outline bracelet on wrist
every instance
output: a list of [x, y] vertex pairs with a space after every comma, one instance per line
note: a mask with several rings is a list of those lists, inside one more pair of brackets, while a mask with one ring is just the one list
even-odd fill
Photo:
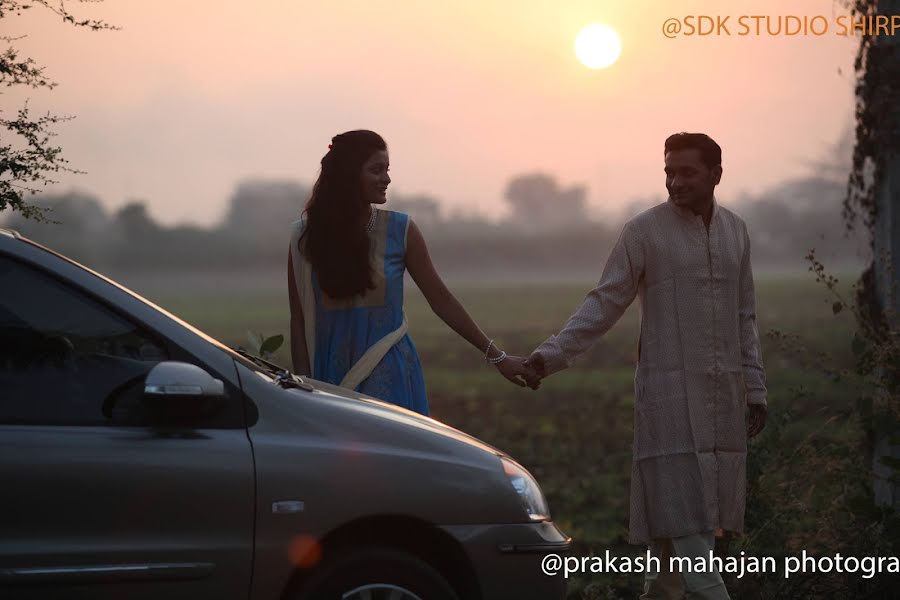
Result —
[[496, 365], [504, 361], [508, 356], [506, 352], [501, 350], [499, 355], [495, 357], [487, 359], [487, 362], [493, 365]]
[[492, 346], [494, 346], [494, 341], [493, 339], [489, 340], [489, 341], [485, 350], [485, 354], [484, 358], [486, 362], [489, 362], [489, 353]]

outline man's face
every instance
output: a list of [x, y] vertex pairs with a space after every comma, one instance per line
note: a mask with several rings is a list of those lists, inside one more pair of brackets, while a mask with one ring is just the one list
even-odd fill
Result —
[[370, 204], [384, 204], [386, 201], [386, 190], [391, 181], [389, 174], [389, 157], [387, 151], [376, 151], [364, 164], [362, 168], [361, 181], [363, 196], [366, 202]]
[[699, 149], [688, 149], [671, 151], [665, 154], [666, 187], [672, 201], [678, 206], [694, 209], [698, 211], [707, 206], [711, 202], [715, 186], [719, 183], [722, 172], [721, 165], [710, 168], [703, 163]]

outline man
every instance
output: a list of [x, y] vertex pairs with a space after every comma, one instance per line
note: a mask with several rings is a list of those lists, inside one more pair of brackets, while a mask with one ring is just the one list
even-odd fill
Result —
[[716, 203], [714, 189], [722, 177], [721, 147], [705, 134], [677, 133], [665, 140], [664, 155], [668, 201], [646, 211], [626, 223], [598, 283], [558, 334], [549, 338], [534, 351], [527, 364], [543, 377], [568, 367], [613, 325], [637, 295], [641, 305], [641, 327], [635, 383], [635, 417], [630, 509], [630, 543], [648, 543], [652, 553], [660, 558], [661, 572], [646, 574], [644, 598], [680, 598], [686, 591], [689, 598], [729, 598], [720, 574], [715, 571], [699, 573], [670, 572], [668, 556], [709, 558], [716, 530], [742, 532], [745, 504], [745, 464], [747, 440], [763, 430], [766, 414], [766, 389], [756, 322], [754, 292], [747, 227], [739, 217]]

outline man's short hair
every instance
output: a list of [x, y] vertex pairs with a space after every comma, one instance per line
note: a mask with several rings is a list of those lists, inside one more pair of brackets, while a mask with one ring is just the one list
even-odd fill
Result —
[[701, 156], [703, 163], [709, 168], [721, 165], [721, 147], [711, 138], [707, 135], [702, 133], [693, 133], [679, 132], [668, 137], [665, 142], [664, 149], [664, 155], [672, 151], [691, 149], [697, 149]]

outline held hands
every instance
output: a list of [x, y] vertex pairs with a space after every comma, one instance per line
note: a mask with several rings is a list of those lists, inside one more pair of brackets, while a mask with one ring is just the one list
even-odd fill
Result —
[[534, 390], [539, 388], [541, 381], [541, 377], [531, 368], [525, 365], [526, 361], [524, 358], [516, 356], [507, 356], [505, 359], [495, 365], [498, 371], [508, 380], [518, 386], [523, 387], [529, 387]]
[[547, 376], [544, 360], [542, 355], [534, 351], [527, 360], [524, 361], [524, 366], [530, 369], [537, 375], [540, 380]]

